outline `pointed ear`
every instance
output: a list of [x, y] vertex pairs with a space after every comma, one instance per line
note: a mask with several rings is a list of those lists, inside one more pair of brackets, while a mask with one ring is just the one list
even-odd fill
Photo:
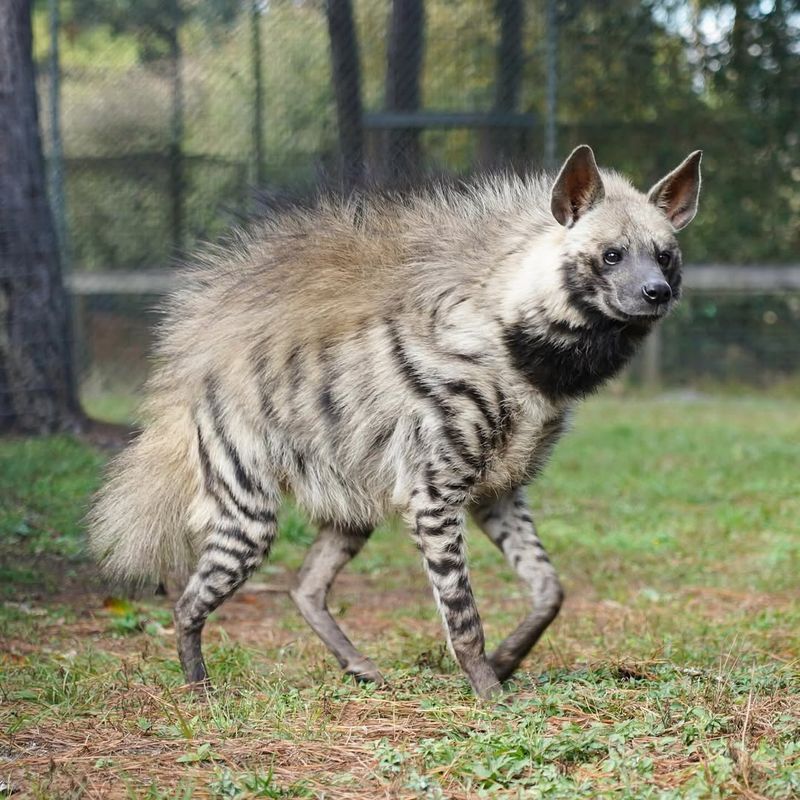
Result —
[[571, 227], [580, 217], [604, 198], [605, 194], [601, 177], [597, 167], [592, 149], [587, 145], [581, 145], [574, 149], [561, 168], [551, 191], [551, 211], [556, 220], [565, 227]]
[[701, 183], [701, 177], [700, 166], [703, 152], [698, 150], [689, 155], [680, 165], [652, 187], [648, 194], [648, 200], [663, 211], [676, 231], [686, 227], [692, 220], [696, 214]]

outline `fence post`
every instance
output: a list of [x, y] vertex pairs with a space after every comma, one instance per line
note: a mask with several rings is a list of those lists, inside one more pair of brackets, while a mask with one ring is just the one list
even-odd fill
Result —
[[556, 140], [557, 130], [557, 120], [558, 56], [558, 12], [556, 0], [547, 0], [546, 13], [546, 101], [544, 164], [547, 169], [553, 169], [557, 167], [556, 158], [557, 144]]
[[172, 242], [174, 253], [180, 252], [184, 244], [184, 201], [185, 181], [183, 157], [184, 121], [183, 55], [180, 38], [181, 25], [180, 10], [176, 7], [175, 15], [167, 35], [170, 52], [170, 63], [172, 91], [171, 96], [170, 139], [169, 149]]
[[361, 69], [357, 33], [351, 0], [326, 0], [325, 4], [329, 35], [332, 80], [334, 92], [341, 164], [342, 187], [349, 189], [362, 181], [364, 169], [363, 156], [364, 147], [363, 108], [361, 93]]
[[261, 30], [262, 0], [251, 0], [251, 51], [253, 86], [254, 95], [253, 100], [253, 137], [254, 181], [257, 187], [261, 187], [265, 181], [264, 168], [263, 123], [263, 87], [262, 64], [262, 41]]

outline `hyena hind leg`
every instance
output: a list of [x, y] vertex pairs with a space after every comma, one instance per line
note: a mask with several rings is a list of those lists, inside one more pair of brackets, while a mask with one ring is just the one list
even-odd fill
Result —
[[260, 509], [235, 514], [225, 511], [220, 511], [199, 562], [175, 608], [175, 622], [179, 656], [187, 684], [208, 684], [208, 676], [201, 649], [201, 635], [208, 615], [230, 596], [246, 581], [268, 553], [277, 531], [277, 500], [265, 498]]
[[473, 508], [473, 515], [484, 532], [502, 552], [519, 577], [529, 590], [532, 598], [532, 609], [514, 631], [502, 642], [491, 656], [490, 660], [499, 680], [504, 681], [512, 675], [559, 612], [563, 599], [563, 591], [557, 575], [538, 537], [523, 488], [519, 488], [493, 502]]
[[307, 554], [290, 595], [303, 617], [336, 658], [345, 672], [354, 676], [357, 680], [382, 684], [383, 678], [375, 664], [358, 651], [332, 616], [327, 606], [328, 593], [339, 571], [356, 556], [372, 533], [372, 529], [350, 528], [328, 525], [321, 529], [318, 537]]

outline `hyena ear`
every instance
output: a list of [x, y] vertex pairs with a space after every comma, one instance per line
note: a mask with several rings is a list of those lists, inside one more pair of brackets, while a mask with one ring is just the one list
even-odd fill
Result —
[[561, 168], [551, 191], [551, 211], [556, 220], [565, 227], [570, 227], [584, 214], [604, 198], [605, 191], [592, 149], [587, 145], [580, 145], [574, 149]]
[[687, 226], [692, 220], [696, 214], [701, 183], [701, 176], [700, 167], [702, 156], [702, 151], [698, 150], [689, 155], [680, 165], [652, 187], [648, 194], [648, 200], [664, 212], [675, 230], [679, 230]]

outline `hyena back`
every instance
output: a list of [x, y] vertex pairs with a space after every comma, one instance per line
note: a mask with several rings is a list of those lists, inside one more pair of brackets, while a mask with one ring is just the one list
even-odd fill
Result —
[[[347, 671], [364, 680], [381, 681], [377, 666], [357, 650], [327, 611], [326, 596], [339, 570], [359, 552], [376, 524], [394, 510], [405, 516], [421, 554], [453, 653], [479, 696], [490, 696], [516, 668], [559, 611], [563, 592], [528, 510], [524, 488], [537, 474], [563, 430], [571, 405], [618, 371], [679, 296], [681, 260], [674, 233], [694, 217], [700, 187], [698, 151], [644, 195], [615, 173], [598, 170], [590, 148], [576, 148], [557, 177], [492, 177], [460, 190], [438, 189], [403, 199], [362, 197], [280, 215], [241, 234], [235, 245], [210, 251], [185, 274], [184, 286], [171, 297], [151, 379], [145, 431], [114, 463], [92, 513], [89, 542], [108, 574], [125, 579], [156, 578], [181, 569], [190, 577], [175, 613], [180, 658], [188, 682], [208, 680], [200, 645], [205, 618], [252, 574], [274, 542], [280, 498], [289, 491], [321, 529], [291, 593], [301, 613]], [[468, 512], [502, 552], [530, 591], [531, 611], [493, 655], [487, 656], [465, 558], [464, 526]]]

